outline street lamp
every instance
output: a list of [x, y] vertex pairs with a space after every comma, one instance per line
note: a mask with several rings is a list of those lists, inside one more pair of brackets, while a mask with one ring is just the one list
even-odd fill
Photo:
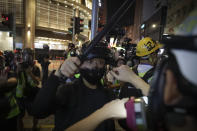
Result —
[[157, 25], [156, 24], [152, 24], [152, 28], [156, 28]]

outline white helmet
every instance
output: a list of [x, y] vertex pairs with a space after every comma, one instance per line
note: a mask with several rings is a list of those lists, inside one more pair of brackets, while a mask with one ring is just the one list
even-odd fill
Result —
[[179, 68], [183, 76], [190, 82], [196, 86], [197, 86], [197, 71], [196, 67], [197, 63], [197, 9], [190, 13], [190, 14], [179, 27], [175, 34], [177, 35], [175, 36], [169, 36], [165, 37], [163, 42], [165, 43], [167, 47], [171, 48], [171, 52], [173, 53], [176, 58]]

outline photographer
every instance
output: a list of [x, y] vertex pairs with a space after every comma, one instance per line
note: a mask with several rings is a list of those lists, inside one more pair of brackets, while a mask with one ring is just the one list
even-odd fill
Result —
[[34, 99], [34, 98], [39, 90], [38, 86], [41, 80], [40, 77], [40, 69], [35, 65], [34, 60], [34, 55], [33, 50], [29, 48], [25, 48], [22, 52], [22, 63], [19, 63], [18, 68], [18, 82], [16, 90], [16, 95], [17, 101], [20, 107], [21, 112], [20, 123], [22, 127], [19, 128], [23, 128], [23, 124], [22, 119], [25, 113], [25, 111], [26, 109], [29, 113], [31, 109], [31, 105]]

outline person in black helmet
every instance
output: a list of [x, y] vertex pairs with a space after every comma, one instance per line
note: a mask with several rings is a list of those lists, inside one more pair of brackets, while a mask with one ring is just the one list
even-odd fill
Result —
[[[162, 60], [159, 65], [157, 65], [153, 80], [150, 88], [149, 97], [148, 109], [146, 114], [150, 113], [150, 117], [147, 119], [148, 129], [145, 130], [158, 131], [196, 131], [197, 129], [197, 78], [197, 69], [196, 71], [197, 57], [197, 21], [196, 23], [197, 15], [197, 9], [190, 14], [190, 16], [180, 25], [179, 29], [174, 36], [168, 36], [164, 37], [162, 42], [168, 50], [168, 57]], [[115, 112], [110, 107], [116, 107], [119, 112], [116, 112], [116, 118], [132, 118], [136, 114], [130, 115], [126, 114], [125, 108], [125, 100], [117, 100], [109, 103], [100, 109], [91, 114], [90, 116], [77, 123], [69, 128], [71, 130], [93, 130], [100, 122], [109, 118]], [[134, 121], [129, 121], [128, 124], [135, 128], [137, 119]], [[118, 78], [126, 80], [129, 75], [123, 75]], [[127, 69], [124, 73], [122, 70], [122, 74], [126, 74]], [[112, 110], [107, 112], [106, 108]], [[127, 111], [133, 108], [126, 108]], [[136, 128], [133, 130], [141, 130]], [[88, 124], [88, 126], [84, 126]]]
[[[38, 117], [45, 118], [51, 114], [55, 114], [55, 126], [54, 131], [62, 131], [78, 121], [91, 114], [94, 110], [98, 109], [111, 100], [112, 96], [111, 92], [109, 91], [101, 85], [100, 81], [104, 74], [105, 74], [108, 55], [108, 48], [104, 43], [100, 42], [97, 46], [93, 48], [87, 56], [86, 56], [84, 61], [82, 62], [76, 57], [70, 57], [64, 61], [60, 68], [51, 74], [45, 86], [41, 89], [36, 98], [33, 105], [32, 112], [33, 115]], [[109, 131], [114, 130], [114, 124], [112, 120], [107, 120], [99, 125], [96, 130]], [[71, 83], [61, 84], [61, 76], [71, 77], [78, 72], [80, 73], [80, 77]]]
[[[16, 89], [16, 94], [17, 102], [19, 105], [21, 114], [18, 120], [19, 124], [20, 125], [19, 130], [23, 130], [23, 123], [22, 118], [23, 118], [25, 114], [25, 110], [29, 111], [31, 107], [31, 104], [35, 97], [39, 89], [38, 87], [41, 81], [40, 75], [40, 71], [39, 67], [35, 65], [34, 60], [34, 53], [32, 49], [30, 48], [24, 48], [22, 52], [22, 60], [18, 65], [17, 73], [18, 77], [18, 81]], [[33, 118], [33, 128], [35, 128], [37, 121], [37, 120]]]

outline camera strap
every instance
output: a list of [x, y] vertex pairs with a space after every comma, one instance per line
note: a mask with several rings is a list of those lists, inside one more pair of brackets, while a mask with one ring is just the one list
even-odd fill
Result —
[[130, 130], [135, 131], [137, 131], [136, 118], [135, 114], [134, 101], [135, 100], [131, 99], [127, 102], [126, 101], [125, 108], [126, 106], [127, 116], [126, 120], [127, 126], [128, 126]]

